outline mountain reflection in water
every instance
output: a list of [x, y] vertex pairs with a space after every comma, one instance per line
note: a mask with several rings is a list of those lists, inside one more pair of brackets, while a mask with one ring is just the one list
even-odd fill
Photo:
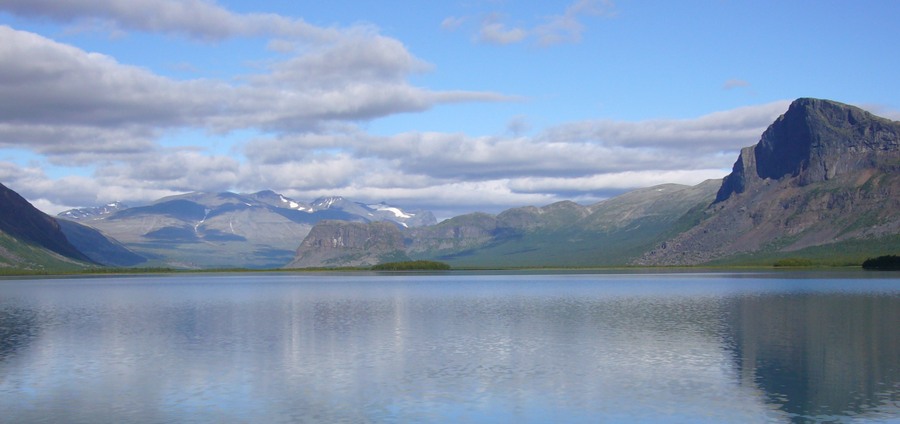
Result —
[[[740, 296], [729, 303], [729, 333], [734, 343], [741, 384], [756, 386], [765, 392], [767, 401], [802, 421], [815, 417], [826, 419], [870, 413], [876, 418], [886, 419], [891, 416], [879, 416], [878, 409], [885, 405], [893, 405], [895, 414], [900, 400], [900, 303], [897, 296], [883, 296], [861, 293], [852, 294], [839, 292], [812, 296], [802, 293], [792, 293], [780, 295]], [[892, 418], [900, 421], [900, 415]]]
[[798, 278], [794, 275], [615, 275], [607, 274], [529, 275], [239, 275], [0, 281], [0, 415], [11, 422], [448, 422], [646, 421], [727, 422], [891, 421], [900, 419], [900, 314], [900, 290], [896, 280], [852, 272], [847, 278]]

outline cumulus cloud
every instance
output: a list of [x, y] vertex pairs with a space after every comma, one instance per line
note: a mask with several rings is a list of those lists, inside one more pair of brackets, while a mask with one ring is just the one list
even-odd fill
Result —
[[48, 19], [65, 23], [72, 23], [98, 20], [111, 24], [120, 29], [127, 29], [174, 34], [202, 40], [218, 40], [241, 36], [274, 36], [315, 41], [332, 39], [340, 35], [337, 29], [317, 27], [299, 19], [292, 19], [277, 15], [260, 13], [242, 14], [235, 13], [207, 0], [88, 0], [68, 1], [46, 0], [4, 0], [0, 6], [0, 10], [27, 17]]
[[160, 132], [173, 128], [206, 128], [216, 131], [255, 128], [285, 132], [315, 129], [335, 122], [368, 120], [397, 113], [427, 110], [437, 104], [467, 101], [504, 101], [510, 98], [494, 93], [458, 91], [435, 92], [409, 85], [406, 79], [410, 74], [427, 71], [429, 66], [411, 55], [400, 42], [381, 36], [353, 38], [272, 64], [267, 72], [247, 77], [247, 84], [235, 85], [223, 81], [205, 80], [180, 81], [162, 77], [144, 69], [120, 63], [110, 57], [81, 50], [32, 33], [0, 26], [0, 111], [0, 143], [18, 145], [51, 155], [85, 152], [127, 152], [147, 149]]
[[[269, 15], [235, 14], [209, 1], [87, 0], [64, 2], [12, 0], [0, 5], [2, 11], [72, 23], [98, 17], [124, 29], [161, 32], [205, 40], [261, 35], [271, 37], [267, 48], [281, 53], [251, 73], [232, 80], [177, 80], [28, 32], [0, 26], [0, 136], [0, 148], [26, 149], [41, 156], [34, 164], [0, 162], [0, 180], [49, 211], [121, 200], [135, 204], [186, 191], [254, 191], [269, 188], [304, 201], [323, 195], [342, 195], [361, 201], [387, 201], [434, 210], [441, 217], [478, 210], [490, 212], [531, 204], [541, 205], [564, 199], [592, 202], [628, 189], [666, 182], [694, 183], [725, 174], [734, 162], [739, 148], [754, 143], [767, 125], [788, 107], [786, 101], [713, 113], [691, 119], [638, 121], [588, 120], [561, 125], [531, 134], [526, 117], [513, 117], [505, 134], [484, 136], [418, 131], [378, 136], [364, 131], [366, 121], [399, 113], [416, 112], [447, 103], [513, 101], [518, 98], [491, 92], [456, 90], [435, 91], [410, 84], [412, 76], [431, 71], [433, 66], [411, 54], [403, 43], [364, 26], [345, 29], [313, 27], [299, 20]], [[612, 3], [581, 0], [530, 30], [508, 27], [495, 17], [484, 30], [484, 42], [511, 43], [531, 39], [542, 45], [579, 40], [583, 17], [611, 14]], [[249, 131], [255, 138], [228, 154], [204, 148], [163, 147], [163, 138], [179, 131], [205, 132], [212, 138], [234, 131]], [[90, 166], [80, 175], [57, 177], [45, 174], [42, 165]], [[220, 19], [187, 19], [197, 14]], [[450, 20], [446, 26], [462, 24], [463, 20]]]

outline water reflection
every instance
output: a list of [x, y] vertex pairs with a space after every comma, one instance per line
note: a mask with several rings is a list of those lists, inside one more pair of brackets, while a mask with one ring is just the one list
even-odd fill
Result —
[[742, 384], [758, 386], [766, 392], [766, 401], [777, 406], [799, 422], [814, 420], [838, 420], [844, 417], [882, 419], [900, 419], [896, 414], [900, 393], [900, 305], [897, 296], [883, 296], [860, 294], [831, 293], [815, 296], [804, 294], [742, 296], [732, 301], [729, 329], [735, 345]]
[[[142, 278], [66, 281], [0, 282], [0, 415], [11, 422], [480, 422], [591, 422], [604, 421], [755, 422], [897, 419], [900, 388], [898, 335], [900, 295], [887, 281], [887, 291], [842, 290], [846, 283], [701, 276], [563, 276], [325, 277], [269, 276]], [[827, 287], [823, 290], [796, 290], [800, 287]]]

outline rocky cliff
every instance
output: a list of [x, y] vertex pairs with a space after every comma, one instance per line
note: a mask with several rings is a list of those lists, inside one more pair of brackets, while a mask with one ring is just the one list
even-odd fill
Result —
[[369, 266], [385, 262], [409, 259], [404, 252], [404, 237], [397, 225], [389, 222], [373, 222], [369, 223], [327, 220], [316, 224], [302, 242], [296, 253], [295, 259], [284, 268], [329, 267], [346, 267]]
[[881, 118], [855, 107], [827, 100], [797, 99], [762, 135], [757, 145], [743, 149], [730, 174], [724, 179], [715, 201], [705, 212], [705, 218], [697, 226], [661, 244], [638, 260], [638, 264], [670, 265], [699, 264], [735, 255], [766, 251], [788, 253], [806, 248], [851, 240], [875, 240], [900, 234], [900, 123]]

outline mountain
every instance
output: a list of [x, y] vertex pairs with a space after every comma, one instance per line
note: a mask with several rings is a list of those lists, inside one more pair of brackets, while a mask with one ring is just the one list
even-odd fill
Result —
[[392, 223], [381, 221], [365, 223], [327, 220], [318, 223], [310, 232], [297, 250], [295, 259], [286, 268], [326, 267], [339, 266], [369, 266], [385, 262], [408, 260], [404, 252], [404, 243], [403, 236], [398, 226]]
[[855, 260], [900, 246], [900, 123], [872, 115], [856, 107], [826, 100], [804, 98], [794, 101], [786, 112], [767, 128], [755, 146], [744, 148], [699, 224], [661, 244], [637, 260], [637, 264], [664, 265], [685, 265], [739, 260], [750, 261], [793, 256], [819, 258], [827, 253]]
[[77, 269], [96, 265], [92, 260], [69, 242], [56, 220], [35, 208], [16, 192], [0, 184], [0, 269], [5, 268], [52, 271], [57, 270]]
[[[769, 126], [755, 146], [743, 148], [730, 174], [722, 180], [710, 180], [693, 187], [670, 184], [636, 190], [587, 207], [570, 202], [510, 209], [496, 216], [482, 213], [465, 214], [434, 225], [403, 229], [404, 252], [409, 258], [445, 261], [456, 267], [537, 267], [635, 265], [772, 264], [783, 258], [802, 258], [821, 263], [859, 263], [867, 257], [900, 252], [900, 123], [881, 118], [855, 107], [827, 100], [805, 98], [794, 101], [785, 113]], [[294, 261], [290, 266], [341, 266], [341, 246], [328, 246], [327, 262], [315, 262], [313, 250], [322, 244], [314, 238], [304, 242], [304, 261]], [[344, 249], [347, 263], [359, 255], [351, 249]]]
[[436, 224], [436, 219], [431, 212], [419, 210], [411, 212], [404, 211], [399, 208], [384, 203], [372, 204], [366, 204], [358, 202], [353, 202], [339, 196], [337, 197], [325, 197], [315, 200], [310, 206], [314, 211], [337, 210], [363, 217], [370, 221], [390, 221], [407, 228], [431, 225]]
[[98, 230], [74, 221], [60, 219], [56, 221], [71, 244], [93, 261], [102, 265], [117, 267], [129, 267], [143, 264], [147, 262], [146, 258], [130, 250], [119, 242], [108, 237]]
[[[397, 258], [402, 253], [412, 259], [438, 260], [460, 267], [567, 266], [589, 266], [622, 264], [634, 259], [680, 227], [691, 211], [701, 210], [713, 200], [720, 184], [719, 180], [710, 180], [695, 186], [669, 184], [638, 190], [589, 206], [564, 201], [541, 207], [531, 206], [507, 210], [498, 215], [475, 213], [458, 216], [434, 225], [397, 230], [403, 238], [402, 252], [394, 251], [401, 246], [391, 242], [390, 254]], [[358, 243], [351, 247], [329, 243], [340, 223], [319, 223], [303, 242], [297, 258], [288, 268], [360, 265]], [[327, 254], [313, 254], [316, 249], [327, 250]], [[369, 238], [379, 235], [365, 234]]]
[[57, 217], [73, 221], [94, 219], [109, 215], [118, 211], [129, 208], [128, 206], [120, 202], [113, 202], [102, 206], [73, 209], [60, 213]]
[[434, 222], [433, 214], [424, 211], [408, 212], [385, 204], [371, 206], [338, 197], [319, 199], [311, 204], [296, 201], [272, 191], [261, 191], [250, 194], [197, 192], [163, 198], [148, 205], [121, 209], [108, 213], [80, 213], [84, 210], [67, 211], [59, 215], [96, 229], [118, 241], [122, 246], [147, 259], [145, 265], [184, 268], [278, 268], [293, 260], [298, 245], [317, 222], [325, 220], [339, 220], [364, 223], [388, 220], [392, 225], [410, 227]]

